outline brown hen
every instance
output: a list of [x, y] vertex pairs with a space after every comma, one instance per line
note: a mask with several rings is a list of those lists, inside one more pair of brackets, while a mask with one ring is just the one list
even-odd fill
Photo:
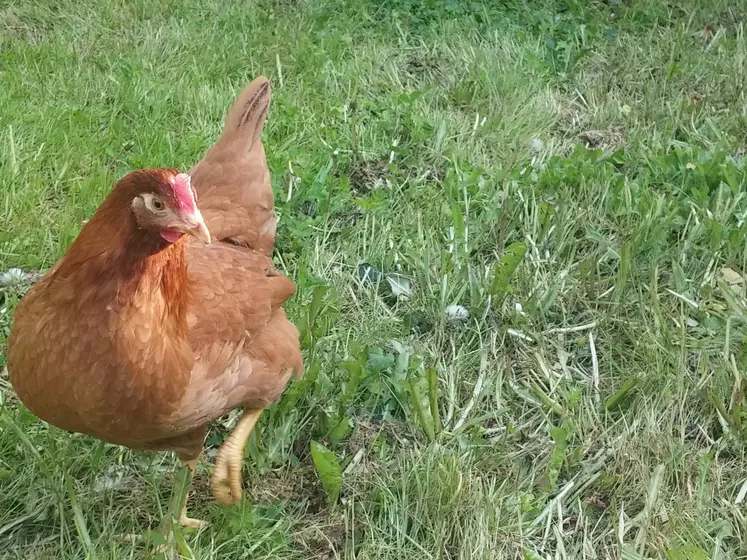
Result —
[[[211, 483], [214, 496], [224, 505], [239, 500], [242, 449], [263, 408], [277, 399], [294, 373], [301, 375], [303, 366], [297, 329], [285, 316], [282, 305], [296, 288], [291, 280], [277, 272], [268, 254], [273, 247], [276, 221], [264, 152], [259, 137], [269, 101], [269, 83], [262, 77], [251, 83], [230, 109], [223, 138], [192, 171], [200, 197], [199, 209], [190, 176], [170, 169], [131, 172], [118, 182], [63, 257], [19, 303], [9, 341], [8, 366], [11, 381], [21, 401], [40, 418], [63, 429], [87, 434], [135, 449], [174, 451], [187, 467], [190, 481], [210, 422], [237, 407], [245, 407], [244, 415], [219, 451]], [[186, 488], [178, 501], [182, 524], [196, 526], [201, 522], [186, 517]], [[223, 177], [223, 188], [213, 180]]]

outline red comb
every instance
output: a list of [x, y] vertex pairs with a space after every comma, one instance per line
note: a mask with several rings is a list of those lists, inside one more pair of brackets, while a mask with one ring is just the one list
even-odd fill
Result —
[[174, 197], [181, 212], [193, 213], [197, 211], [195, 196], [191, 184], [191, 176], [185, 173], [178, 173], [173, 180], [173, 185]]

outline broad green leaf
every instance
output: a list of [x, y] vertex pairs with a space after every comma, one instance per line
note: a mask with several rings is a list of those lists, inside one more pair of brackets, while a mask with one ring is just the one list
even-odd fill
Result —
[[509, 283], [518, 266], [521, 262], [527, 250], [527, 245], [523, 242], [515, 242], [507, 247], [504, 254], [500, 259], [496, 267], [492, 281], [488, 292], [493, 296], [501, 294], [505, 294], [509, 292]]
[[343, 417], [330, 431], [327, 436], [331, 442], [336, 444], [341, 442], [348, 436], [352, 429], [352, 423], [348, 417]]
[[621, 247], [620, 254], [620, 259], [617, 282], [615, 288], [615, 302], [619, 304], [625, 291], [627, 286], [631, 260], [632, 258], [632, 244], [629, 242]]
[[338, 500], [342, 485], [342, 470], [339, 462], [335, 454], [320, 443], [312, 440], [311, 443], [311, 454], [314, 465], [320, 477], [327, 499], [328, 504], [333, 505]]
[[375, 347], [369, 350], [367, 366], [371, 371], [380, 372], [393, 366], [397, 358], [393, 354], [386, 352], [381, 347]]
[[568, 431], [566, 427], [567, 423], [564, 421], [562, 426], [551, 427], [550, 432], [555, 444], [550, 459], [550, 463], [548, 469], [546, 490], [550, 491], [554, 490], [558, 478], [562, 470], [563, 465], [565, 461], [567, 447]]
[[452, 202], [451, 209], [451, 213], [454, 230], [455, 254], [460, 254], [463, 247], [466, 234], [466, 226], [462, 212], [458, 204]]
[[284, 411], [292, 409], [307, 392], [310, 391], [317, 379], [320, 372], [320, 367], [319, 362], [314, 361], [301, 379], [292, 383], [286, 390], [278, 406], [279, 409]]
[[416, 412], [418, 420], [430, 441], [434, 441], [435, 437], [434, 424], [433, 420], [424, 404], [424, 400], [418, 384], [418, 380], [409, 379], [407, 383], [411, 403]]
[[640, 380], [634, 376], [624, 381], [621, 388], [613, 395], [606, 399], [605, 404], [605, 409], [609, 411], [615, 409], [628, 395], [636, 386]]

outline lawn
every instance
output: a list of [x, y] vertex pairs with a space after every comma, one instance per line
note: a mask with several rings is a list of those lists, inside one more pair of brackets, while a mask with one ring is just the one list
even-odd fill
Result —
[[[247, 449], [244, 471], [246, 502], [225, 510], [210, 499], [207, 481], [215, 451], [236, 416], [216, 422], [196, 477], [192, 513], [212, 523], [207, 529], [182, 535], [194, 558], [524, 559], [747, 559], [746, 459], [747, 319], [747, 156], [747, 6], [729, 0], [615, 1], [264, 0], [246, 1], [0, 0], [0, 269], [46, 270], [56, 262], [117, 179], [132, 169], [161, 166], [188, 169], [218, 137], [227, 107], [246, 82], [263, 73], [273, 84], [273, 103], [263, 137], [281, 217], [275, 262], [299, 284], [287, 312], [301, 330], [307, 372], [262, 419]], [[49, 427], [17, 403], [4, 371], [0, 380], [0, 559], [143, 558], [143, 542], [122, 537], [156, 528], [168, 500], [177, 461], [172, 455], [138, 453]], [[15, 304], [25, 288], [6, 275], [0, 293], [0, 370]]]

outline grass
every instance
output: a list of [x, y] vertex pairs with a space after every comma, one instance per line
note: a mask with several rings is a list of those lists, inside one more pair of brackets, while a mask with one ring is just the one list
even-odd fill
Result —
[[[184, 534], [185, 558], [613, 558], [719, 559], [747, 557], [745, 446], [747, 203], [743, 151], [747, 145], [747, 10], [728, 0], [588, 2], [565, 0], [522, 2], [267, 0], [249, 2], [0, 0], [0, 268], [48, 269], [61, 255], [117, 178], [135, 167], [190, 166], [219, 135], [225, 110], [243, 84], [262, 72], [274, 83], [272, 111], [264, 135], [281, 220], [276, 259], [300, 286], [287, 311], [302, 330], [308, 372], [261, 421], [246, 458], [247, 502], [224, 510], [208, 499], [209, 461], [233, 417], [216, 424], [197, 475], [194, 514], [213, 522], [205, 532]], [[176, 460], [168, 455], [136, 453], [44, 425], [18, 404], [4, 374], [0, 379], [0, 559], [141, 558], [143, 545], [117, 537], [156, 527], [168, 500]], [[22, 289], [8, 285], [0, 293], [0, 368], [13, 308]], [[446, 318], [445, 309], [456, 304], [470, 311], [467, 320]]]

